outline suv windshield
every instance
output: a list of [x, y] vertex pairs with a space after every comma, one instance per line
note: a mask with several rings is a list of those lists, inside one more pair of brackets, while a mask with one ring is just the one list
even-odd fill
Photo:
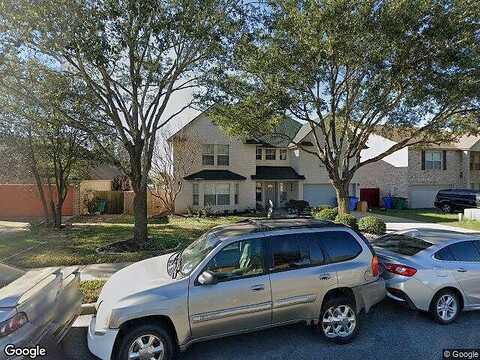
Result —
[[21, 270], [5, 265], [0, 263], [0, 289], [6, 286], [12, 282], [16, 280], [25, 274], [25, 272]]
[[374, 242], [375, 246], [403, 255], [412, 256], [423, 250], [429, 248], [432, 244], [421, 239], [401, 234], [393, 234], [389, 235], [386, 235], [379, 238]]
[[219, 242], [217, 240], [214, 234], [207, 232], [198, 239], [192, 243], [180, 253], [179, 260], [179, 272], [181, 276], [188, 276], [205, 257], [211, 250], [217, 246]]

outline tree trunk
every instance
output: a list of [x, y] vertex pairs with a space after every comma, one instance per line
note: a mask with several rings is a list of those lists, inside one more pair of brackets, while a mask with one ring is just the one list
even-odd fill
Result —
[[63, 202], [59, 201], [55, 206], [55, 211], [53, 212], [54, 220], [54, 227], [57, 228], [57, 229], [61, 227], [62, 223], [62, 214]]
[[345, 214], [349, 213], [349, 205], [348, 192], [349, 182], [345, 183], [334, 184], [335, 190], [336, 188], [336, 192], [338, 207], [338, 213], [341, 214]]
[[50, 219], [49, 214], [47, 201], [44, 190], [40, 175], [38, 169], [37, 162], [33, 146], [33, 142], [31, 133], [31, 129], [29, 129], [28, 134], [28, 148], [30, 167], [33, 177], [34, 177], [37, 188], [42, 205], [45, 220], [47, 224], [50, 223]]
[[146, 189], [140, 189], [134, 191], [134, 239], [140, 246], [144, 245], [147, 239], [148, 235], [148, 231], [147, 224], [148, 224], [147, 217], [147, 193]]

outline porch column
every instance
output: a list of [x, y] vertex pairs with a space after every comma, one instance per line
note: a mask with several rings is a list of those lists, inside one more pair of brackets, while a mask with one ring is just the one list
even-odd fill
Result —
[[465, 188], [470, 189], [471, 185], [470, 163], [470, 151], [463, 151], [462, 157], [463, 161], [463, 183], [465, 187]]
[[297, 197], [298, 195], [298, 200], [304, 200], [304, 186], [303, 181], [298, 181], [297, 190], [298, 192]]

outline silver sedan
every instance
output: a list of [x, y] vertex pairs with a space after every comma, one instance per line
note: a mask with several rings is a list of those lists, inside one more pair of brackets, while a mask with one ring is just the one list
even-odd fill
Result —
[[415, 229], [386, 235], [377, 239], [373, 244], [384, 270], [382, 275], [386, 282], [387, 296], [396, 301], [407, 304], [410, 308], [430, 312], [434, 319], [441, 324], [448, 324], [454, 321], [462, 310], [475, 310], [480, 309], [480, 234], [468, 234], [457, 232], [426, 229]]
[[45, 344], [51, 341], [60, 341], [69, 329], [71, 324], [79, 314], [82, 300], [82, 296], [79, 289], [79, 273], [77, 268], [45, 268], [26, 272], [0, 263], [0, 360], [9, 359], [22, 359], [29, 356], [33, 358], [31, 353], [24, 353], [31, 348]]

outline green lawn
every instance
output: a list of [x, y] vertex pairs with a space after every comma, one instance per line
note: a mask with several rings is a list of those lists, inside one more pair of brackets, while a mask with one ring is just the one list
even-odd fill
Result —
[[[152, 238], [153, 242], [148, 251], [142, 251], [118, 254], [99, 254], [95, 251], [99, 246], [122, 240], [126, 240], [132, 237], [132, 218], [121, 215], [117, 220], [118, 224], [111, 223], [115, 220], [111, 217], [107, 224], [69, 226], [61, 230], [41, 229], [2, 236], [0, 243], [0, 261], [24, 268], [40, 267], [62, 265], [75, 265], [97, 263], [120, 262], [132, 262], [154, 256], [166, 250], [174, 248], [178, 245], [184, 246], [200, 236], [204, 232], [217, 225], [239, 221], [241, 217], [236, 216], [208, 218], [204, 219], [175, 217], [170, 218], [169, 224], [149, 224], [149, 233]], [[75, 219], [75, 222], [92, 223], [99, 223], [93, 217]], [[19, 255], [13, 257], [5, 261], [1, 259], [8, 257], [32, 246], [36, 247]]]
[[372, 209], [371, 212], [376, 214], [403, 218], [425, 222], [436, 223], [480, 231], [480, 221], [466, 221], [458, 222], [458, 214], [446, 214], [436, 210], [430, 209], [410, 209], [402, 210], [390, 209], [388, 210]]

